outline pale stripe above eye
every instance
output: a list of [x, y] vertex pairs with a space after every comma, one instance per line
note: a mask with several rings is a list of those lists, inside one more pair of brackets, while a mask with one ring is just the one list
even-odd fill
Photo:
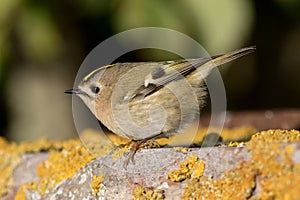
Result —
[[110, 64], [112, 65], [108, 65], [97, 68], [91, 72], [83, 78], [83, 81], [86, 82], [95, 74], [103, 69], [104, 69], [114, 66], [114, 64]]

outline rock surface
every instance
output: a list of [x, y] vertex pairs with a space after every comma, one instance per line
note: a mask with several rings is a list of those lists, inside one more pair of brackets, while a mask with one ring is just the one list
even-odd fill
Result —
[[[139, 185], [165, 190], [164, 191], [166, 199], [180, 199], [183, 193], [185, 182], [174, 183], [165, 178], [171, 170], [178, 168], [178, 164], [186, 159], [192, 154], [205, 161], [205, 166], [204, 175], [210, 177], [218, 178], [223, 173], [227, 170], [235, 167], [238, 162], [249, 160], [250, 155], [244, 147], [208, 147], [206, 148], [192, 148], [189, 153], [175, 152], [172, 148], [150, 149], [144, 149], [136, 153], [134, 160], [134, 164], [130, 162], [126, 170], [123, 166], [124, 157], [114, 161], [110, 155], [102, 157], [92, 161], [78, 171], [74, 177], [63, 181], [45, 195], [40, 196], [34, 191], [28, 191], [27, 196], [28, 199], [100, 199], [131, 199], [133, 189]], [[94, 174], [98, 176], [104, 173], [104, 179], [102, 183], [102, 189], [96, 197], [93, 193], [90, 185]], [[20, 179], [23, 175], [19, 173], [14, 173], [14, 180]], [[38, 158], [31, 157], [32, 161], [38, 160], [44, 158], [44, 155], [37, 155]], [[21, 165], [25, 172], [30, 169], [24, 169], [25, 166]], [[35, 180], [35, 176], [31, 176], [32, 180]], [[33, 167], [28, 165], [29, 168]]]

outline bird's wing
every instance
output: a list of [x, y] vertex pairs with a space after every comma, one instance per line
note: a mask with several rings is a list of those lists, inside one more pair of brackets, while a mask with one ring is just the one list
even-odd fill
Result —
[[140, 86], [132, 95], [128, 100], [131, 101], [137, 100], [145, 97], [160, 89], [165, 85], [172, 81], [183, 78], [192, 72], [196, 70], [203, 76], [203, 78], [207, 77], [212, 69], [216, 67], [236, 59], [252, 52], [257, 48], [254, 46], [243, 48], [238, 50], [221, 55], [205, 58], [193, 59], [183, 60], [177, 61], [165, 62], [162, 66], [155, 69], [149, 74], [145, 78], [144, 85]]

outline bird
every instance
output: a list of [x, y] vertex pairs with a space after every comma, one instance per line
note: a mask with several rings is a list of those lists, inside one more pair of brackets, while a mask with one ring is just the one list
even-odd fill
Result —
[[200, 110], [205, 106], [207, 95], [205, 80], [214, 68], [253, 52], [256, 50], [256, 46], [250, 46], [227, 53], [209, 57], [170, 61], [150, 62], [136, 62], [116, 63], [99, 67], [87, 74], [80, 82], [76, 88], [65, 90], [65, 94], [72, 94], [78, 96], [84, 103], [98, 120], [110, 130], [121, 137], [130, 139], [133, 144], [131, 148], [130, 153], [124, 164], [126, 166], [140, 147], [148, 141], [160, 138], [167, 138], [173, 135], [180, 134], [195, 121], [199, 115]]

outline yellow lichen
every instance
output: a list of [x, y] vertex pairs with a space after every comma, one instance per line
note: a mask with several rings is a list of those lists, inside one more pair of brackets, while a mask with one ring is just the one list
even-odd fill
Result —
[[154, 189], [148, 188], [141, 186], [139, 186], [134, 189], [133, 194], [132, 200], [163, 200], [165, 197], [163, 191], [163, 190], [158, 189]]
[[95, 196], [98, 195], [102, 188], [101, 184], [103, 180], [103, 174], [98, 175], [100, 176], [93, 175], [93, 177], [92, 182], [90, 188], [91, 186], [92, 191]]
[[[32, 142], [23, 142], [18, 145], [17, 152], [21, 154], [28, 152], [35, 152], [46, 151], [50, 152], [48, 159], [38, 165], [37, 170], [37, 174], [40, 179], [35, 182], [30, 182], [25, 184], [20, 188], [16, 197], [17, 200], [25, 199], [25, 190], [37, 190], [41, 195], [50, 190], [57, 184], [62, 181], [75, 175], [76, 172], [82, 167], [97, 156], [103, 155], [109, 152], [112, 145], [104, 142], [103, 137], [97, 132], [90, 130], [86, 130], [81, 136], [82, 141], [78, 139], [63, 142], [59, 141], [51, 141], [43, 139], [38, 141]], [[84, 143], [83, 145], [82, 140]]]
[[[201, 146], [204, 137], [208, 134], [210, 134], [207, 127], [203, 127], [199, 128], [197, 132], [195, 133], [194, 129], [199, 127], [197, 126], [193, 126], [189, 129], [188, 129], [183, 133], [176, 135], [176, 137], [172, 136], [168, 138], [161, 138], [156, 140], [156, 141], [159, 145], [160, 146], [164, 146], [170, 143], [171, 141], [173, 146], [179, 146], [190, 145], [190, 141], [187, 141], [186, 138], [194, 138], [193, 142], [192, 142], [194, 145]], [[220, 136], [222, 137], [222, 141], [224, 142], [237, 141], [245, 140], [249, 139], [252, 135], [256, 133], [256, 129], [252, 127], [244, 126], [240, 127], [230, 128], [225, 128], [221, 130]], [[111, 133], [110, 133], [106, 135], [109, 140], [114, 144], [118, 146], [118, 145], [122, 145], [128, 143], [130, 140], [123, 138]], [[196, 135], [191, 135], [191, 134], [195, 134]], [[156, 145], [153, 146], [156, 147]]]
[[36, 141], [31, 142], [25, 141], [26, 142], [21, 142], [18, 146], [19, 151], [25, 153], [33, 153], [37, 152], [54, 150], [58, 150], [58, 151], [62, 149], [63, 142], [57, 141], [52, 141], [45, 139], [41, 139]]
[[30, 182], [23, 184], [19, 189], [15, 197], [15, 200], [26, 200], [26, 191], [29, 190], [36, 190], [38, 188], [38, 184], [35, 182]]
[[90, 152], [94, 157], [100, 157], [109, 153], [113, 147], [113, 143], [109, 141], [109, 140], [105, 134], [94, 130], [92, 129], [88, 129], [83, 131], [80, 138], [84, 145]]
[[191, 151], [191, 149], [184, 147], [173, 147], [173, 150], [176, 152], [187, 153]]
[[288, 130], [271, 130], [260, 132], [254, 135], [251, 140], [247, 145], [248, 149], [251, 151], [252, 157], [250, 164], [259, 170], [260, 177], [258, 183], [261, 188], [261, 192], [252, 199], [300, 199], [300, 190], [295, 186], [300, 184], [300, 176], [299, 178], [300, 170], [300, 164], [294, 164], [292, 157], [294, 152], [294, 148], [291, 144], [287, 145], [287, 142], [293, 142], [300, 141], [300, 132], [296, 130], [286, 131]]
[[65, 142], [63, 142], [61, 151], [50, 151], [50, 155], [49, 155], [48, 159], [38, 165], [37, 170], [37, 174], [40, 179], [37, 181], [24, 184], [22, 188], [18, 191], [20, 193], [24, 192], [21, 190], [29, 189], [33, 189], [38, 191], [41, 195], [50, 190], [57, 184], [63, 180], [70, 178], [82, 167], [94, 158], [82, 144], [80, 140], [72, 140]]
[[[242, 126], [243, 127], [228, 128], [224, 128], [219, 134], [222, 139], [223, 142], [237, 141], [246, 140], [256, 133], [256, 129], [252, 127]], [[206, 135], [210, 134], [208, 131], [208, 129], [204, 127], [201, 127], [198, 131], [194, 139], [193, 144], [198, 145], [196, 146], [201, 146], [202, 142]]]
[[240, 126], [242, 127], [226, 128], [222, 129], [222, 131], [220, 134], [221, 137], [223, 142], [236, 141], [246, 141], [250, 139], [252, 135], [256, 133], [257, 131], [255, 128], [247, 126]]
[[231, 170], [223, 174], [221, 178], [218, 180], [213, 179], [208, 177], [194, 178], [188, 180], [185, 189], [182, 199], [200, 199], [201, 197], [205, 197], [204, 199], [235, 199], [245, 199], [251, 195], [251, 192], [255, 185], [255, 171], [249, 168], [245, 168], [245, 163], [241, 163], [233, 170]]
[[[4, 195], [8, 190], [9, 187], [13, 184], [12, 175], [13, 170], [17, 165], [21, 163], [21, 155], [25, 153], [31, 153], [38, 152], [42, 151], [59, 150], [62, 148], [62, 143], [57, 141], [50, 141], [43, 139], [38, 141], [32, 142], [21, 142], [18, 146], [15, 142], [8, 143], [4, 138], [0, 137], [0, 157], [2, 158], [0, 162], [0, 196]], [[24, 191], [23, 195], [19, 195], [15, 198], [20, 199], [25, 199], [25, 193]], [[35, 184], [29, 183], [27, 184], [32, 186], [29, 187], [31, 187]], [[23, 190], [22, 188], [19, 190]]]
[[225, 144], [229, 147], [239, 147], [247, 145], [246, 144], [246, 142], [239, 142], [235, 141], [231, 141]]
[[[170, 180], [177, 181], [187, 180], [183, 199], [196, 199], [201, 196], [207, 199], [243, 199], [247, 198], [252, 199], [298, 199], [300, 196], [300, 192], [297, 186], [300, 184], [300, 164], [295, 164], [292, 158], [295, 149], [295, 145], [288, 143], [300, 141], [300, 132], [296, 130], [270, 130], [257, 133], [251, 137], [250, 141], [245, 144], [251, 155], [251, 159], [240, 163], [233, 169], [226, 172], [218, 179], [203, 176], [204, 162], [193, 156], [185, 162], [180, 165], [178, 170], [175, 170], [168, 175]], [[0, 162], [0, 194], [3, 195], [12, 184], [11, 175], [14, 169], [21, 161], [21, 155], [27, 152], [35, 152], [46, 151], [50, 152], [49, 158], [39, 165], [37, 172], [40, 179], [37, 181], [24, 184], [20, 189], [16, 197], [17, 200], [24, 199], [26, 190], [34, 190], [38, 191], [42, 194], [51, 189], [62, 180], [72, 177], [81, 167], [94, 158], [84, 147], [80, 140], [73, 140], [65, 142], [42, 140], [35, 142], [23, 142], [18, 145], [15, 143], [9, 143], [0, 137], [0, 155], [2, 158]], [[249, 129], [240, 129], [224, 129], [221, 134], [223, 141], [229, 141], [233, 139], [249, 137], [253, 132]], [[97, 142], [102, 140], [93, 140], [91, 135], [91, 138], [85, 141], [90, 150], [92, 146], [99, 156], [108, 152], [109, 146]], [[141, 187], [136, 189], [134, 194], [142, 196], [153, 196], [153, 190]], [[252, 197], [255, 186], [260, 189], [256, 195]], [[196, 137], [198, 143], [203, 137], [198, 133]], [[108, 136], [118, 140], [119, 136]], [[231, 143], [234, 145], [238, 145], [241, 143]], [[205, 132], [203, 128], [199, 131]]]
[[[200, 197], [206, 199], [230, 199], [234, 200], [245, 199], [259, 200], [278, 199], [300, 199], [300, 191], [297, 186], [300, 184], [300, 164], [295, 164], [292, 159], [292, 156], [294, 152], [294, 146], [286, 142], [300, 142], [300, 132], [295, 130], [288, 131], [286, 130], [269, 130], [256, 133], [246, 145], [251, 154], [251, 159], [240, 163], [233, 169], [223, 173], [219, 179], [215, 179], [203, 176], [199, 178], [192, 178], [187, 181], [184, 194], [182, 198], [185, 199], [199, 199]], [[253, 195], [253, 191], [255, 188], [259, 188], [255, 195]]]
[[172, 170], [167, 176], [167, 180], [168, 179], [174, 182], [178, 182], [192, 177], [197, 178], [201, 177], [204, 171], [204, 162], [203, 160], [199, 160], [199, 158], [193, 155], [191, 155], [188, 159], [178, 165], [180, 169], [176, 170]]
[[21, 161], [21, 160], [17, 145], [14, 143], [8, 143], [4, 138], [0, 137], [0, 158], [1, 156], [0, 163], [0, 178], [1, 176], [0, 183], [0, 197], [7, 192], [9, 187], [13, 184], [13, 181], [11, 175], [13, 171], [14, 167], [16, 167]]

